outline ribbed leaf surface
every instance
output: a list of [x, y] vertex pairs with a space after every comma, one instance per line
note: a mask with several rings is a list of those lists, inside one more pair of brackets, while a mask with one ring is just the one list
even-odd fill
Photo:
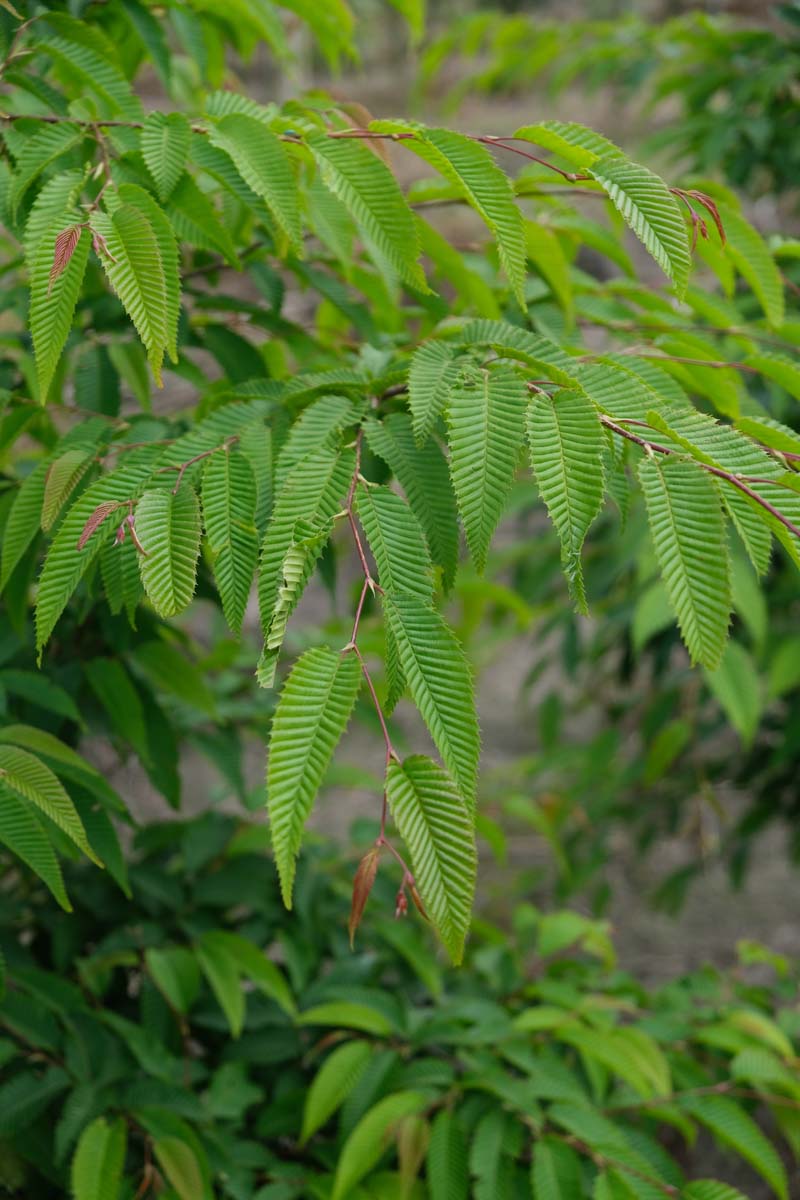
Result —
[[509, 369], [469, 371], [451, 391], [448, 412], [451, 477], [468, 544], [478, 570], [483, 572], [491, 539], [504, 510], [525, 436], [525, 416], [529, 391], [520, 375]]
[[[258, 592], [262, 629], [266, 637], [269, 631], [281, 582], [284, 559], [292, 543], [297, 521], [302, 519], [318, 526], [330, 520], [342, 506], [354, 466], [353, 451], [339, 453], [332, 449], [323, 449], [303, 460], [290, 472], [275, 502], [275, 507], [264, 537], [258, 571]], [[271, 686], [275, 662], [271, 662], [263, 675], [262, 686]]]
[[16, 163], [16, 170], [10, 190], [9, 199], [12, 209], [16, 209], [31, 184], [48, 165], [83, 141], [85, 135], [84, 131], [66, 123], [45, 125], [25, 141]]
[[26, 262], [31, 266], [34, 262], [40, 242], [45, 235], [55, 231], [56, 227], [62, 228], [65, 214], [79, 211], [76, 207], [76, 202], [84, 180], [84, 173], [80, 170], [69, 170], [57, 174], [45, 182], [39, 191], [32, 205], [25, 227], [24, 241]]
[[461, 962], [465, 938], [469, 927], [475, 882], [476, 862], [475, 838], [471, 815], [461, 795], [448, 774], [438, 764], [423, 756], [411, 756], [401, 764], [391, 761], [387, 770], [387, 795], [393, 818], [410, 853], [415, 882], [427, 911], [454, 963]]
[[366, 437], [370, 449], [385, 461], [404, 490], [410, 506], [423, 529], [434, 562], [442, 568], [445, 590], [449, 589], [454, 579], [458, 561], [458, 542], [457, 511], [446, 462], [437, 444], [431, 439], [421, 447], [416, 446], [410, 420], [406, 414], [396, 413], [379, 422], [372, 420], [365, 424]]
[[604, 189], [624, 219], [668, 277], [673, 280], [678, 295], [683, 296], [691, 267], [691, 259], [686, 223], [678, 203], [662, 180], [648, 169], [621, 156], [615, 156], [598, 160], [588, 172]]
[[122, 1117], [111, 1123], [100, 1116], [84, 1129], [77, 1146], [71, 1166], [71, 1187], [74, 1200], [117, 1200], [122, 1180], [127, 1140], [127, 1129]]
[[467, 1145], [463, 1129], [457, 1118], [451, 1111], [441, 1110], [434, 1119], [426, 1159], [426, 1173], [431, 1200], [468, 1200], [469, 1192], [467, 1165]]
[[118, 614], [124, 609], [131, 625], [135, 627], [135, 611], [143, 595], [143, 591], [139, 569], [138, 552], [133, 542], [129, 537], [120, 545], [114, 541], [108, 542], [102, 547], [100, 554], [100, 564], [102, 581], [108, 603], [112, 613]]
[[776, 1150], [742, 1106], [730, 1098], [723, 1096], [687, 1097], [680, 1101], [680, 1107], [696, 1120], [708, 1128], [717, 1140], [734, 1151], [748, 1162], [766, 1181], [779, 1200], [788, 1200], [789, 1193], [785, 1169]]
[[457, 350], [449, 343], [432, 339], [423, 343], [414, 354], [409, 371], [408, 386], [408, 398], [415, 438], [422, 444], [429, 436], [446, 405], [452, 387], [458, 378], [460, 368]]
[[530, 141], [558, 155], [579, 168], [589, 167], [600, 158], [610, 157], [623, 154], [616, 145], [598, 133], [578, 123], [550, 120], [522, 127], [515, 131], [514, 138]]
[[265, 641], [265, 651], [277, 652], [281, 647], [289, 618], [300, 599], [325, 544], [330, 536], [331, 526], [327, 523], [322, 529], [299, 519], [296, 524], [292, 542], [286, 554], [282, 567], [282, 579], [279, 587], [272, 619]]
[[247, 114], [232, 113], [223, 117], [210, 129], [210, 143], [225, 151], [232, 159], [245, 182], [264, 200], [272, 215], [298, 255], [302, 255], [302, 231], [300, 219], [298, 191], [290, 159], [280, 139], [260, 120]]
[[230, 265], [237, 266], [238, 260], [235, 245], [212, 202], [198, 186], [189, 172], [184, 172], [172, 190], [164, 209], [171, 222], [177, 238], [199, 248], [219, 252]]
[[275, 468], [275, 489], [280, 490], [289, 472], [301, 461], [326, 446], [334, 446], [339, 442], [338, 434], [350, 423], [356, 420], [357, 412], [352, 402], [346, 396], [333, 395], [321, 397], [308, 406], [293, 424], [281, 449]]
[[479, 343], [490, 345], [501, 357], [507, 357], [521, 361], [535, 369], [538, 374], [568, 387], [575, 386], [579, 365], [554, 342], [549, 339], [507, 322], [482, 319], [467, 323], [461, 333], [462, 345], [469, 346]]
[[109, 280], [135, 327], [146, 349], [156, 381], [160, 384], [163, 355], [169, 344], [169, 301], [166, 275], [159, 248], [158, 239], [151, 223], [139, 207], [126, 203], [115, 210], [113, 216], [98, 211], [91, 216], [92, 229], [103, 238], [109, 254], [101, 253], [101, 260]]
[[396, 273], [400, 279], [414, 289], [423, 292], [429, 291], [419, 261], [419, 246], [417, 229], [411, 212], [390, 170], [368, 147], [358, 140], [333, 139], [320, 132], [308, 132], [304, 138], [319, 164], [323, 181], [330, 191], [342, 201], [359, 227], [365, 239]]
[[500, 260], [519, 303], [524, 309], [525, 243], [522, 218], [517, 208], [511, 183], [485, 147], [464, 134], [443, 128], [430, 128], [391, 121], [372, 122], [370, 128], [387, 132], [401, 132], [412, 128], [418, 136], [404, 141], [403, 146], [425, 160], [447, 180], [455, 185], [458, 191], [482, 218], [496, 239]]
[[0, 842], [20, 858], [46, 885], [62, 908], [67, 911], [72, 911], [64, 886], [60, 866], [50, 841], [30, 804], [5, 785], [0, 777]]
[[16, 746], [6, 745], [0, 747], [0, 779], [5, 787], [13, 791], [37, 807], [66, 833], [69, 838], [89, 857], [99, 863], [88, 842], [82, 822], [72, 801], [60, 781], [52, 771], [34, 755]]
[[154, 234], [164, 274], [166, 293], [165, 348], [172, 362], [177, 362], [177, 338], [181, 296], [178, 248], [172, 228], [162, 209], [145, 189], [137, 185], [126, 183], [119, 186], [118, 193], [120, 200], [138, 209], [146, 218]]
[[256, 488], [252, 470], [246, 458], [236, 451], [223, 450], [209, 456], [203, 473], [202, 492], [203, 517], [206, 535], [213, 555], [213, 570], [226, 619], [234, 633], [240, 631], [253, 580], [258, 553], [258, 538], [255, 526]]
[[582, 393], [563, 391], [553, 397], [538, 395], [532, 400], [528, 413], [528, 433], [532, 462], [540, 492], [561, 540], [564, 570], [579, 611], [587, 610], [580, 555], [585, 536], [601, 507], [603, 496], [603, 432], [594, 407]]
[[407, 503], [389, 487], [359, 488], [357, 495], [357, 513], [366, 533], [369, 545], [377, 567], [379, 583], [384, 592], [390, 594], [403, 593], [416, 595], [425, 600], [431, 597], [433, 589], [431, 560], [421, 526]]
[[45, 560], [38, 583], [36, 613], [37, 651], [41, 652], [73, 591], [103, 545], [113, 534], [113, 523], [107, 520], [79, 551], [78, 541], [88, 521], [101, 505], [112, 502], [122, 502], [135, 497], [149, 475], [160, 450], [155, 445], [126, 453], [123, 466], [107, 474], [82, 493], [61, 523]]
[[754, 505], [739, 491], [732, 487], [725, 487], [722, 491], [723, 504], [739, 535], [757, 574], [764, 575], [768, 569], [771, 560], [772, 540], [769, 524], [764, 519], [764, 511]]
[[27, 550], [40, 528], [42, 507], [49, 466], [48, 462], [40, 462], [23, 481], [12, 504], [3, 532], [0, 566], [0, 588], [4, 588], [11, 574]]
[[531, 1179], [533, 1190], [533, 1200], [570, 1200], [574, 1196], [579, 1196], [581, 1191], [581, 1163], [576, 1151], [562, 1141], [549, 1137], [544, 1137], [535, 1141], [531, 1172]]
[[88, 229], [81, 230], [77, 243], [68, 263], [55, 280], [51, 281], [56, 239], [61, 231], [71, 225], [73, 220], [61, 218], [40, 240], [31, 272], [29, 321], [35, 357], [40, 400], [44, 404], [57, 365], [70, 331], [78, 297], [84, 277], [91, 240]]
[[304, 1106], [301, 1142], [305, 1142], [318, 1129], [323, 1126], [344, 1101], [372, 1055], [371, 1044], [365, 1041], [353, 1040], [340, 1045], [329, 1054], [314, 1078], [308, 1090]]
[[188, 121], [183, 114], [175, 112], [171, 113], [151, 112], [146, 119], [141, 136], [141, 150], [146, 165], [155, 183], [159, 199], [163, 203], [167, 201], [185, 169], [190, 147], [191, 133]]
[[54, 460], [47, 469], [41, 512], [41, 527], [46, 531], [51, 528], [65, 503], [85, 473], [95, 456], [92, 451], [75, 447], [66, 451]]
[[399, 1122], [404, 1117], [421, 1110], [426, 1104], [425, 1094], [409, 1091], [401, 1091], [383, 1097], [363, 1116], [344, 1143], [336, 1167], [331, 1200], [345, 1200], [363, 1177], [374, 1167], [391, 1143]]
[[640, 465], [639, 476], [646, 500], [651, 533], [660, 567], [683, 638], [692, 659], [712, 670], [719, 665], [726, 640], [731, 608], [728, 553], [718, 490], [711, 478], [692, 463], [674, 459], [662, 464], [648, 458]]
[[771, 326], [778, 327], [783, 323], [785, 308], [783, 285], [780, 272], [768, 247], [763, 238], [741, 214], [725, 204], [718, 205], [727, 238], [725, 250], [738, 272], [747, 282], [758, 299]]
[[184, 483], [176, 494], [165, 488], [145, 492], [136, 506], [135, 515], [136, 532], [144, 552], [140, 555], [139, 566], [145, 592], [159, 615], [167, 617], [176, 615], [188, 607], [194, 595], [197, 563], [200, 547], [200, 509], [195, 491]]
[[360, 665], [354, 654], [342, 655], [326, 647], [316, 647], [307, 651], [296, 663], [284, 686], [273, 720], [269, 749], [267, 773], [268, 806], [274, 852], [284, 903], [291, 908], [296, 857], [301, 843], [303, 828], [335, 748], [348, 723], [359, 689], [361, 677]]
[[470, 667], [457, 640], [438, 612], [416, 596], [399, 595], [383, 599], [387, 623], [396, 642], [401, 665], [412, 696], [446, 765], [469, 805], [474, 805], [480, 743]]

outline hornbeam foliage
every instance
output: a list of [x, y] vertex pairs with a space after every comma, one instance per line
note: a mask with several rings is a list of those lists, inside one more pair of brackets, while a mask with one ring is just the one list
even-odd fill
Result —
[[[534, 483], [558, 539], [569, 594], [580, 613], [593, 611], [593, 530], [638, 507], [649, 523], [651, 550], [688, 653], [723, 704], [742, 648], [725, 651], [745, 553], [760, 575], [769, 569], [773, 539], [800, 564], [800, 441], [782, 418], [800, 394], [800, 376], [780, 264], [728, 190], [660, 177], [594, 130], [521, 112], [516, 133], [460, 132], [401, 119], [374, 121], [362, 107], [315, 94], [281, 103], [232, 90], [221, 47], [246, 58], [260, 41], [287, 55], [283, 8], [305, 21], [331, 63], [350, 50], [351, 14], [345, 5], [109, 1], [84, 21], [48, 6], [1, 5], [0, 215], [6, 256], [0, 445], [6, 464], [1, 573], [12, 643], [8, 682], [55, 719], [43, 730], [15, 718], [2, 730], [0, 840], [68, 906], [57, 855], [83, 851], [128, 887], [113, 823], [125, 806], [74, 747], [100, 705], [105, 737], [134, 751], [169, 803], [179, 803], [178, 749], [161, 705], [179, 713], [189, 735], [244, 797], [234, 695], [213, 689], [189, 653], [192, 624], [175, 620], [198, 598], [217, 605], [245, 648], [211, 654], [204, 669], [223, 673], [244, 658], [262, 686], [259, 733], [268, 715], [267, 802], [283, 900], [289, 906], [305, 825], [353, 712], [372, 729], [387, 773], [376, 803], [376, 845], [357, 878], [352, 933], [377, 872], [397, 872], [399, 913], [413, 900], [432, 922], [453, 959], [460, 960], [469, 925], [481, 791], [473, 670], [452, 621], [451, 597], [467, 603], [476, 575], [502, 570], [505, 518], [529, 522]], [[334, 593], [339, 563], [351, 607], [299, 636], [293, 613], [317, 576]], [[86, 719], [61, 685], [39, 686], [30, 646], [55, 677], [75, 641], [85, 647]], [[122, 1133], [102, 1120], [88, 1127], [74, 1170], [85, 1193], [90, 1142], [105, 1175], [114, 1176]], [[393, 708], [403, 697], [417, 708], [437, 756], [400, 757]], [[224, 999], [239, 970], [227, 948], [202, 942], [202, 971], [238, 1029], [243, 1015]], [[428, 218], [428, 206], [463, 205], [485, 252], [457, 250]], [[570, 1161], [557, 1142], [541, 1144], [532, 1167], [539, 1191]], [[182, 1143], [165, 1132], [154, 1145], [161, 1171], [180, 1193]], [[348, 1143], [333, 1190], [342, 1196], [357, 1180], [355, 1143], [380, 1134], [378, 1118]], [[148, 113], [139, 95], [138, 72], [152, 64], [165, 97]], [[437, 1122], [430, 1154], [454, 1155], [451, 1132]], [[414, 1091], [380, 1121], [416, 1113]], [[416, 182], [403, 188], [400, 156], [412, 157]], [[418, 32], [418, 6], [396, 3]], [[583, 1136], [565, 1111], [560, 1128]]]

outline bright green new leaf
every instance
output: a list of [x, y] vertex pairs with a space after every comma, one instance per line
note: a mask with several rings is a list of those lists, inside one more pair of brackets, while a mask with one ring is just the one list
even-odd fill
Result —
[[447, 773], [433, 761], [422, 756], [411, 756], [401, 764], [391, 761], [387, 769], [387, 796], [393, 818], [409, 850], [415, 882], [427, 911], [454, 962], [460, 963], [470, 920], [477, 862], [471, 813]]
[[202, 1170], [193, 1149], [189, 1144], [178, 1137], [166, 1136], [153, 1140], [153, 1152], [167, 1180], [174, 1189], [180, 1200], [202, 1200], [207, 1193], [204, 1183]]
[[737, 271], [747, 282], [758, 299], [770, 325], [776, 328], [783, 324], [785, 309], [784, 292], [780, 272], [770, 251], [763, 238], [741, 214], [725, 203], [718, 205], [726, 236], [726, 254], [733, 262]]
[[267, 775], [267, 799], [274, 851], [284, 902], [290, 909], [296, 858], [302, 838], [303, 828], [335, 748], [348, 723], [362, 679], [360, 665], [354, 654], [341, 655], [326, 647], [317, 647], [309, 650], [298, 660], [284, 686], [273, 721], [269, 747]]
[[200, 510], [195, 490], [183, 483], [175, 494], [167, 488], [146, 491], [138, 502], [135, 512], [135, 528], [141, 547], [139, 564], [143, 587], [158, 614], [165, 617], [177, 615], [191, 603], [195, 589], [197, 561], [200, 547]]
[[515, 131], [514, 138], [532, 142], [556, 154], [579, 168], [589, 167], [600, 158], [622, 156], [622, 152], [615, 144], [589, 128], [574, 122], [567, 123], [556, 120], [550, 120], [522, 127]]

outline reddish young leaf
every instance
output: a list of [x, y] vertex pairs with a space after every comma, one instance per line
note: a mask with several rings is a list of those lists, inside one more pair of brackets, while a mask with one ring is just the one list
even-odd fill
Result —
[[709, 212], [717, 228], [722, 244], [725, 245], [727, 239], [723, 223], [716, 204], [712, 197], [700, 191], [692, 189], [689, 194]]
[[124, 502], [116, 501], [107, 501], [99, 505], [88, 519], [78, 540], [77, 549], [82, 550], [91, 537], [111, 513], [124, 506]]
[[53, 264], [49, 276], [48, 294], [52, 291], [53, 285], [68, 265], [78, 244], [82, 229], [82, 225], [75, 225], [67, 228], [58, 234], [55, 243]]
[[351, 912], [348, 926], [351, 948], [353, 947], [355, 934], [362, 918], [365, 906], [376, 877], [381, 851], [380, 846], [373, 846], [364, 856], [359, 864], [354, 880], [353, 888]]

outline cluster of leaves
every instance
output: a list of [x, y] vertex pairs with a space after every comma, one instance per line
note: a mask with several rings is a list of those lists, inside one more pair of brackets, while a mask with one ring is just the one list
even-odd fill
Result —
[[[20, 244], [26, 271], [6, 303], [21, 317], [30, 291], [30, 339], [10, 339], [4, 440], [14, 451], [33, 431], [45, 452], [6, 497], [2, 566], [24, 653], [28, 604], [43, 531], [49, 538], [35, 590], [35, 644], [38, 660], [66, 611], [82, 627], [98, 594], [131, 622], [179, 617], [195, 597], [199, 563], [234, 634], [242, 628], [255, 575], [263, 640], [258, 683], [272, 689], [287, 624], [318, 563], [330, 562], [343, 527], [363, 575], [351, 633], [304, 651], [282, 688], [271, 727], [267, 787], [274, 853], [287, 906], [306, 819], [362, 689], [375, 710], [387, 752], [379, 837], [357, 876], [352, 923], [357, 923], [383, 851], [402, 865], [397, 911], [406, 911], [406, 892], [430, 916], [455, 962], [462, 956], [474, 888], [478, 734], [470, 666], [438, 607], [459, 572], [460, 527], [479, 573], [506, 507], [526, 438], [537, 486], [561, 541], [563, 568], [577, 610], [587, 610], [581, 547], [608, 494], [623, 511], [638, 480], [667, 600], [693, 660], [724, 676], [732, 597], [729, 527], [759, 575], [770, 565], [773, 536], [800, 562], [799, 437], [740, 381], [744, 373], [796, 392], [799, 371], [789, 356], [763, 352], [762, 340], [786, 331], [784, 290], [774, 256], [728, 193], [670, 187], [605, 138], [580, 125], [553, 121], [520, 127], [511, 139], [367, 118], [358, 127], [326, 98], [264, 106], [231, 90], [202, 96], [196, 115], [144, 111], [131, 82], [140, 61], [121, 58], [109, 34], [125, 14], [109, 4], [101, 26], [49, 11], [22, 26], [7, 51], [14, 84], [5, 103], [2, 211], [10, 243]], [[48, 836], [53, 824], [95, 859], [120, 858], [111, 833], [94, 845], [66, 768], [12, 724], [0, 788], [8, 801], [0, 837], [66, 901]], [[128, 669], [212, 713], [207, 689], [192, 698], [184, 662], [158, 622], [156, 638], [130, 640], [131, 660], [109, 664], [105, 645], [83, 669], [109, 720], [159, 778], [167, 755], [156, 748], [158, 708], [131, 724], [142, 703]], [[628, 279], [606, 290], [580, 272], [573, 258], [583, 242], [630, 269], [619, 235], [628, 224], [673, 284], [668, 295]], [[456, 252], [419, 213], [429, 203], [466, 203], [487, 228], [495, 245], [479, 268]], [[200, 395], [189, 428], [151, 415], [145, 355], [158, 384], [165, 359]], [[387, 721], [405, 693], [415, 702], [441, 758], [399, 757]], [[579, 319], [623, 330], [640, 309], [649, 341], [591, 354], [581, 340]], [[720, 359], [711, 339], [678, 331], [681, 301], [713, 328], [736, 311], [737, 360]], [[281, 310], [286, 276], [323, 297], [313, 330], [288, 320]], [[384, 155], [387, 141], [423, 160], [435, 173], [404, 195]], [[554, 179], [602, 202], [615, 222], [613, 233], [547, 192]], [[267, 303], [207, 290], [208, 280], [229, 266], [245, 266]], [[379, 696], [360, 643], [362, 617], [370, 632], [382, 631], [384, 688]], [[688, 286], [694, 243], [728, 298]], [[512, 180], [493, 157], [511, 151], [534, 164]], [[198, 349], [212, 354], [224, 376], [211, 384], [194, 359]], [[386, 834], [389, 813], [409, 851], [408, 864]], [[458, 287], [453, 304], [432, 292], [428, 278]], [[146, 411], [121, 410], [120, 378]], [[746, 317], [732, 303], [737, 280], [748, 286]], [[246, 318], [249, 338], [230, 327]]]
[[253, 1200], [532, 1197], [536, 1200], [673, 1196], [694, 1200], [742, 1200], [737, 1187], [709, 1179], [709, 1157], [717, 1157], [723, 1179], [759, 1175], [779, 1200], [790, 1193], [778, 1139], [796, 1147], [800, 1138], [800, 1089], [794, 1067], [798, 1034], [796, 980], [788, 964], [754, 947], [742, 948], [750, 961], [772, 962], [759, 983], [707, 969], [650, 993], [617, 968], [605, 925], [566, 911], [544, 915], [527, 905], [516, 910], [510, 930], [482, 924], [463, 970], [442, 969], [419, 927], [369, 918], [364, 950], [351, 954], [343, 927], [349, 887], [336, 851], [317, 847], [298, 871], [295, 913], [287, 917], [265, 861], [265, 828], [209, 814], [191, 822], [153, 826], [139, 835], [130, 868], [130, 902], [99, 871], [69, 868], [75, 912], [67, 917], [38, 885], [13, 872], [0, 907], [9, 960], [0, 1010], [0, 1187], [26, 1199], [127, 1200], [151, 1187], [166, 1200]]
[[765, 6], [766, 13], [740, 19], [698, 11], [657, 22], [633, 13], [610, 20], [556, 21], [482, 10], [448, 23], [447, 29], [426, 48], [421, 76], [425, 88], [434, 86], [445, 66], [451, 79], [455, 62], [460, 62], [459, 79], [447, 98], [453, 107], [474, 88], [490, 94], [526, 92], [533, 81], [545, 80], [550, 98], [577, 86], [591, 94], [610, 86], [621, 100], [641, 106], [649, 119], [659, 118], [661, 104], [668, 102], [662, 129], [647, 138], [648, 153], [661, 152], [693, 172], [718, 172], [733, 185], [757, 192], [796, 189], [800, 159], [797, 152], [798, 110], [794, 87], [800, 65], [800, 5], [792, 2]]

